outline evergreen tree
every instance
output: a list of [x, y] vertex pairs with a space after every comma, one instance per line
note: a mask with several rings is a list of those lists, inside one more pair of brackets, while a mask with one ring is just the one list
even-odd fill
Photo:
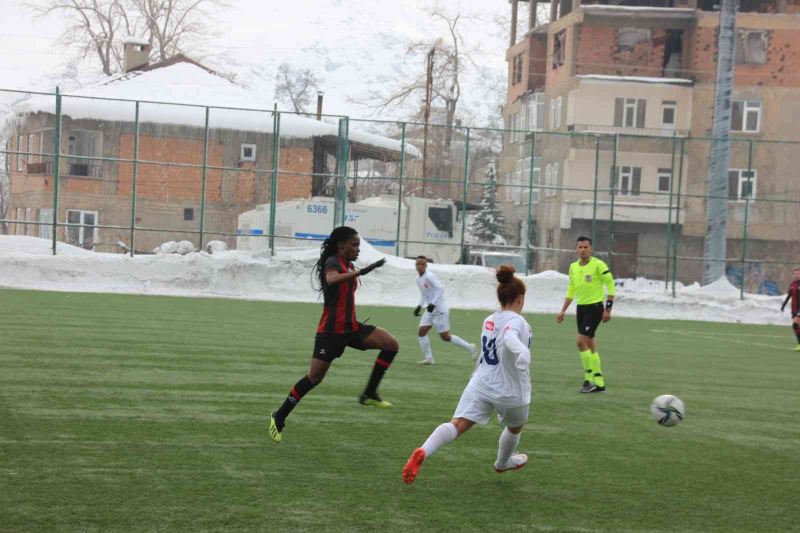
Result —
[[505, 232], [505, 218], [497, 203], [497, 187], [495, 161], [493, 159], [489, 164], [485, 177], [484, 189], [480, 203], [480, 210], [473, 220], [470, 229], [472, 240], [477, 243], [488, 244], [506, 244], [507, 240]]

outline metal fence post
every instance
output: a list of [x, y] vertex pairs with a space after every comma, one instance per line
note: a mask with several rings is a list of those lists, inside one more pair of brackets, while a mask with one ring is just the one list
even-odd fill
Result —
[[205, 112], [204, 147], [203, 154], [203, 159], [201, 183], [201, 202], [199, 228], [200, 232], [199, 239], [199, 250], [203, 249], [204, 232], [205, 204], [207, 170], [208, 154], [209, 126], [210, 108], [206, 105]]
[[752, 168], [753, 146], [753, 142], [751, 139], [748, 143], [748, 154], [747, 195], [745, 199], [745, 208], [743, 234], [742, 247], [742, 258], [741, 263], [742, 273], [742, 277], [740, 289], [740, 299], [744, 300], [744, 291], [746, 275], [746, 260], [748, 233], [749, 215], [749, 210], [750, 200], [752, 196]]
[[55, 111], [56, 115], [54, 164], [53, 177], [53, 188], [54, 192], [53, 203], [52, 249], [53, 256], [57, 254], [57, 238], [58, 216], [58, 202], [60, 174], [60, 163], [62, 118], [61, 111], [62, 98], [59, 87], [56, 87], [56, 107]]
[[404, 169], [405, 147], [405, 140], [406, 124], [404, 121], [401, 125], [401, 143], [399, 169], [398, 201], [397, 216], [396, 244], [395, 245], [395, 255], [399, 257], [400, 255], [400, 243], [401, 221], [403, 190]]
[[680, 144], [680, 152], [679, 165], [678, 182], [676, 198], [676, 224], [678, 228], [678, 232], [672, 240], [673, 248], [673, 252], [672, 257], [673, 261], [672, 274], [672, 296], [675, 297], [676, 293], [677, 261], [679, 250], [680, 228], [681, 226], [680, 221], [681, 199], [685, 149], [685, 139], [682, 138]]
[[615, 134], [614, 139], [614, 146], [610, 178], [610, 190], [611, 194], [609, 219], [608, 224], [608, 255], [609, 267], [613, 270], [613, 244], [614, 236], [613, 232], [614, 212], [617, 178], [617, 158], [619, 142], [619, 134]]
[[600, 136], [597, 134], [595, 145], [595, 157], [594, 180], [593, 195], [592, 218], [592, 227], [591, 231], [592, 243], [596, 243], [597, 211], [597, 199], [599, 183], [599, 163], [600, 141]]
[[280, 114], [277, 110], [273, 110], [273, 131], [272, 162], [272, 171], [270, 193], [269, 237], [269, 247], [273, 257], [275, 254], [275, 224], [277, 204], [277, 193], [279, 166], [280, 146]]
[[462, 200], [462, 217], [461, 240], [460, 248], [461, 252], [461, 260], [463, 263], [466, 259], [465, 254], [465, 242], [466, 220], [466, 210], [468, 190], [469, 160], [470, 128], [466, 128], [465, 155]]
[[138, 170], [139, 144], [139, 124], [140, 102], [136, 100], [135, 107], [134, 140], [133, 151], [132, 187], [131, 192], [132, 196], [131, 215], [130, 242], [130, 256], [134, 258], [135, 250], [135, 229], [136, 207], [137, 182]]
[[531, 133], [530, 169], [529, 176], [528, 206], [526, 232], [525, 238], [526, 248], [526, 256], [525, 260], [526, 270], [526, 275], [529, 275], [531, 270], [530, 265], [530, 240], [532, 217], [532, 204], [535, 158], [535, 144], [536, 136], [535, 131]]
[[665, 250], [665, 292], [669, 287], [669, 277], [670, 255], [672, 235], [672, 212], [673, 188], [675, 169], [675, 151], [676, 147], [675, 143], [676, 139], [676, 133], [673, 131], [671, 153], [671, 162], [669, 188], [668, 199], [668, 209], [667, 226]]

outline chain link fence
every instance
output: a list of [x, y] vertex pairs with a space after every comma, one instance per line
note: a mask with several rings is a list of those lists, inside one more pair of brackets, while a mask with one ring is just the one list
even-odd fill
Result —
[[[291, 247], [316, 245], [338, 224], [352, 225], [378, 250], [404, 257], [429, 256], [438, 262], [489, 265], [512, 262], [522, 271], [565, 270], [575, 258], [574, 243], [579, 234], [592, 237], [596, 254], [606, 259], [619, 279], [645, 278], [674, 292], [676, 286], [702, 280], [710, 141], [674, 129], [642, 132], [607, 126], [573, 128], [580, 131], [521, 131], [356, 119], [344, 116], [296, 114], [276, 110], [174, 104], [150, 100], [99, 99], [61, 94], [0, 91], [18, 101], [3, 127], [1, 201], [0, 232], [50, 239], [55, 254], [58, 240], [98, 252], [150, 253], [167, 241], [189, 241], [193, 249], [204, 250], [210, 241], [224, 241], [229, 248], [274, 254]], [[757, 135], [732, 136], [727, 203], [726, 276], [744, 292], [781, 294], [800, 258], [793, 233], [800, 216], [800, 143], [764, 140]], [[489, 197], [496, 202], [497, 237], [480, 243], [470, 230]]]

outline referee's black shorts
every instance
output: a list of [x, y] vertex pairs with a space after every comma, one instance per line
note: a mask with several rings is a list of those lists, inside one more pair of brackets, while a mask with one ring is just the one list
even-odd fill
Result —
[[585, 305], [577, 305], [577, 312], [576, 316], [578, 333], [590, 338], [594, 338], [596, 330], [602, 320], [604, 308], [602, 301], [597, 303]]

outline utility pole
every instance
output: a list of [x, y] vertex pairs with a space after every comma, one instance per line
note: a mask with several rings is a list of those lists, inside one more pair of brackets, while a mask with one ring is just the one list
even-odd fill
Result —
[[712, 136], [709, 158], [708, 193], [706, 216], [706, 229], [704, 243], [704, 255], [703, 284], [710, 284], [725, 275], [726, 257], [726, 226], [728, 193], [728, 178], [730, 154], [731, 95], [733, 84], [737, 0], [721, 0], [719, 20], [718, 54], [713, 115]]
[[423, 112], [424, 116], [424, 129], [423, 150], [422, 173], [422, 196], [425, 197], [425, 193], [427, 174], [427, 160], [428, 138], [429, 123], [431, 107], [433, 78], [434, 56], [438, 42], [429, 51], [426, 58], [426, 74], [425, 97], [424, 108]]

